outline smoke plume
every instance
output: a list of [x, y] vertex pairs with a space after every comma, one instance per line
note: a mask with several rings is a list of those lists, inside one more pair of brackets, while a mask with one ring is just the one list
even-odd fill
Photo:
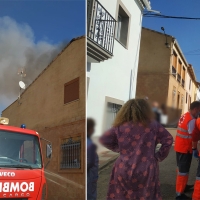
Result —
[[23, 80], [26, 84], [27, 87], [54, 58], [60, 51], [64, 44], [51, 44], [45, 40], [35, 43], [34, 34], [31, 28], [28, 24], [20, 24], [15, 21], [9, 17], [2, 17], [0, 20], [0, 110], [4, 108], [18, 98], [19, 92], [19, 87], [18, 83], [21, 77], [17, 73], [19, 68], [25, 68], [27, 76]]

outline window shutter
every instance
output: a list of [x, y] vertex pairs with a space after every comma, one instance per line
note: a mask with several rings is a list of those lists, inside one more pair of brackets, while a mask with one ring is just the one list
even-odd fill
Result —
[[65, 84], [64, 89], [64, 104], [74, 101], [79, 99], [79, 78], [77, 78]]

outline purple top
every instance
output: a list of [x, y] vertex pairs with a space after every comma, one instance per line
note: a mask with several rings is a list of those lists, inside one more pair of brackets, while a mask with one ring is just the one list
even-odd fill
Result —
[[[159, 177], [159, 170], [158, 161], [164, 160], [167, 156], [171, 147], [173, 142], [173, 138], [169, 132], [157, 122], [155, 120], [146, 127], [141, 124], [133, 124], [132, 122], [126, 123], [118, 127], [114, 127], [109, 130], [100, 138], [100, 142], [107, 148], [115, 152], [119, 152], [120, 155], [114, 164], [112, 172], [107, 196], [107, 200], [113, 199], [118, 200], [130, 199], [149, 200], [159, 200], [163, 198], [161, 198]], [[162, 146], [156, 154], [155, 152], [156, 146], [159, 142]]]

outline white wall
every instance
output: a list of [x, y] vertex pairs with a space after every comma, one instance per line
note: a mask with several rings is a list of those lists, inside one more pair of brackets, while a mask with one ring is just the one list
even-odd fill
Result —
[[200, 93], [199, 89], [197, 89], [197, 93], [196, 100], [200, 101]]
[[187, 101], [187, 105], [186, 102], [186, 91], [188, 94], [188, 96], [190, 92], [189, 87], [190, 76], [189, 75], [187, 71], [186, 74], [185, 87], [185, 91], [186, 90], [184, 97], [184, 112], [187, 112], [188, 110], [188, 99]]
[[[88, 96], [87, 109], [87, 113], [88, 117], [92, 117], [96, 120], [97, 124], [96, 129], [96, 136], [101, 135], [103, 130], [103, 123], [105, 103], [105, 96], [111, 97], [119, 100], [126, 101], [129, 99], [130, 91], [130, 86], [132, 86], [131, 91], [131, 98], [135, 97], [136, 84], [139, 53], [140, 43], [140, 38], [142, 22], [142, 15], [141, 10], [134, 0], [122, 0], [122, 2], [131, 15], [130, 24], [130, 28], [128, 49], [124, 48], [119, 42], [115, 40], [113, 58], [100, 63], [91, 63], [91, 70], [86, 74], [90, 78], [89, 85]], [[100, 0], [100, 2], [108, 11], [114, 18], [116, 17], [117, 5], [117, 0]], [[130, 84], [131, 72], [132, 70], [132, 83]]]

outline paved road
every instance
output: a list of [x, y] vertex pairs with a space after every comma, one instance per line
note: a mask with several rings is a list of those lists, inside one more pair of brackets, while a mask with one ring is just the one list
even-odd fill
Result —
[[[161, 163], [160, 164], [160, 173], [161, 189], [163, 200], [171, 200], [175, 199], [175, 184], [176, 170], [176, 166], [175, 153], [173, 149], [173, 147], [170, 151], [169, 156]], [[112, 169], [112, 165], [109, 166], [101, 171], [99, 175], [98, 188], [98, 200], [106, 200], [106, 196], [110, 174]], [[191, 167], [189, 181], [188, 183], [190, 184], [194, 184], [196, 171], [197, 165], [198, 164], [196, 159], [193, 159]], [[186, 194], [189, 195], [187, 196], [191, 196], [192, 195], [192, 191]]]

